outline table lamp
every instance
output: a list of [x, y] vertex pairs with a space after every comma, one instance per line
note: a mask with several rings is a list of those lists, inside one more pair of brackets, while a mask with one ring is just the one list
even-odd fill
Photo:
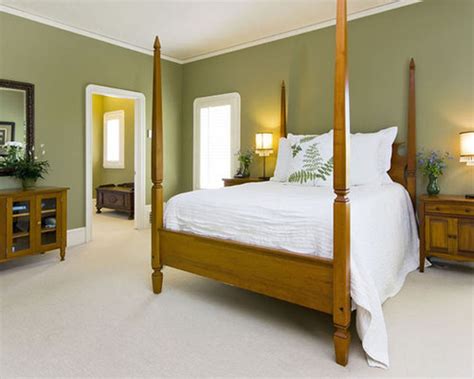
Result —
[[[474, 131], [464, 132], [460, 133], [460, 162], [464, 162], [469, 166], [474, 166]], [[469, 198], [474, 198], [474, 194], [468, 194], [464, 197]]]
[[263, 176], [259, 178], [267, 180], [269, 179], [266, 175], [265, 168], [266, 170], [265, 163], [266, 158], [273, 153], [273, 142], [272, 133], [256, 133], [256, 152], [259, 156], [263, 157]]

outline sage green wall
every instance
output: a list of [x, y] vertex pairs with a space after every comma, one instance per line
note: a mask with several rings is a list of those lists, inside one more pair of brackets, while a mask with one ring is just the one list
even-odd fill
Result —
[[[99, 185], [108, 184], [116, 184], [134, 182], [134, 174], [135, 170], [134, 165], [135, 161], [134, 152], [134, 109], [135, 101], [132, 99], [124, 99], [98, 95], [93, 95], [93, 185], [93, 196], [95, 199], [95, 190]], [[124, 169], [107, 169], [103, 167], [103, 117], [105, 112], [124, 110]]]
[[25, 92], [16, 90], [2, 89], [0, 92], [0, 121], [15, 122], [14, 139], [12, 140], [25, 143], [25, 133], [24, 128], [26, 116], [25, 113]]
[[[373, 131], [385, 126], [399, 125], [399, 140], [404, 140], [406, 132], [407, 68], [409, 58], [413, 56], [417, 60], [418, 147], [449, 149], [458, 158], [458, 132], [474, 128], [473, 24], [474, 2], [470, 0], [424, 0], [424, 2], [351, 22], [349, 28], [351, 111], [352, 131]], [[273, 130], [276, 138], [279, 121], [279, 86], [282, 79], [287, 82], [289, 107], [288, 126], [290, 133], [326, 132], [332, 126], [334, 46], [334, 28], [327, 28], [297, 36], [184, 65], [164, 61], [162, 70], [164, 103], [165, 198], [192, 187], [192, 130], [193, 102], [196, 97], [239, 91], [242, 102], [242, 149], [253, 145], [255, 132], [259, 130]], [[85, 88], [90, 83], [142, 92], [146, 98], [147, 129], [151, 127], [152, 57], [0, 12], [0, 77], [34, 83], [36, 91], [36, 141], [45, 144], [52, 170], [44, 184], [69, 186], [69, 229], [84, 226], [85, 156]], [[439, 181], [444, 192], [457, 193], [472, 192], [474, 173], [455, 159], [450, 163], [446, 175]], [[150, 155], [151, 140], [147, 139], [147, 199], [150, 199]], [[17, 181], [0, 177], [0, 188], [18, 186]], [[256, 176], [261, 172], [261, 159], [257, 158], [251, 169]], [[275, 157], [268, 159], [269, 168], [273, 169]]]
[[[47, 158], [51, 164], [50, 173], [42, 184], [49, 185], [70, 186], [69, 200], [69, 229], [85, 226], [85, 89], [88, 84], [95, 84], [141, 92], [146, 96], [146, 110], [147, 128], [151, 128], [152, 70], [152, 57], [4, 13], [0, 13], [0, 77], [4, 78], [33, 83], [35, 87], [36, 131], [36, 142], [46, 144]], [[178, 170], [180, 166], [180, 131], [182, 74], [183, 66], [164, 60], [162, 67], [165, 156], [165, 199], [179, 191]], [[151, 142], [147, 139], [148, 173], [147, 199], [150, 198], [150, 153]], [[15, 180], [7, 178], [0, 178], [0, 189], [19, 185]]]
[[[352, 131], [374, 131], [386, 126], [399, 125], [399, 140], [404, 140], [406, 133], [408, 61], [413, 56], [417, 64], [417, 129], [418, 147], [447, 149], [457, 157], [450, 162], [446, 175], [439, 181], [444, 193], [474, 192], [473, 171], [458, 162], [458, 132], [474, 128], [474, 73], [473, 48], [474, 0], [424, 0], [424, 2], [350, 22], [349, 27], [349, 51], [351, 110]], [[183, 121], [183, 190], [192, 189], [192, 146], [193, 100], [198, 97], [239, 91], [241, 98], [242, 148], [253, 146], [255, 132], [262, 130], [274, 131], [275, 148], [279, 119], [279, 88], [281, 80], [286, 80], [288, 95], [288, 131], [295, 133], [310, 133], [326, 131], [332, 127], [334, 60], [334, 27], [332, 27], [188, 64], [184, 66]], [[257, 158], [251, 169], [255, 176], [261, 173], [261, 159]], [[269, 166], [273, 171], [274, 157], [269, 159]], [[419, 189], [426, 184], [420, 180]]]

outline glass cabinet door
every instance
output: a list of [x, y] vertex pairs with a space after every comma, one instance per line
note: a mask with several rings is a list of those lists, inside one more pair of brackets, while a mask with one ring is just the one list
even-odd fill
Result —
[[60, 198], [57, 194], [53, 194], [49, 195], [38, 196], [37, 212], [38, 216], [38, 226], [40, 227], [39, 240], [39, 247], [46, 247], [50, 248], [55, 246], [59, 246], [59, 235], [60, 225], [57, 224], [60, 222], [60, 213], [61, 209]]
[[33, 245], [34, 227], [34, 197], [26, 197], [22, 198], [10, 199], [8, 202], [7, 213], [7, 257], [12, 257], [27, 254], [33, 251], [34, 247]]

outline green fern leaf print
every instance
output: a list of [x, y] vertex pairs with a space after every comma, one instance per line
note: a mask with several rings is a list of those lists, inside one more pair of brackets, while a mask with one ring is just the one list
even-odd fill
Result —
[[299, 142], [300, 144], [309, 142], [310, 141], [316, 138], [318, 136], [308, 136], [301, 138]]
[[295, 158], [297, 154], [301, 151], [302, 151], [302, 149], [300, 145], [298, 144], [293, 144], [291, 147], [292, 151], [292, 155], [294, 159]]
[[[318, 143], [314, 143], [308, 147], [304, 153], [303, 160], [303, 168], [291, 174], [288, 179], [289, 182], [304, 184], [305, 183], [319, 179], [326, 181], [333, 171], [333, 156], [326, 163], [321, 156], [318, 146]], [[302, 150], [301, 145], [292, 145], [293, 157], [294, 157]], [[309, 141], [316, 137], [311, 137], [308, 141]]]

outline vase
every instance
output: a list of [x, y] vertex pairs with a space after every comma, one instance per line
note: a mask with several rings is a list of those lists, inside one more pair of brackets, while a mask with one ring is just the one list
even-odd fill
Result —
[[250, 172], [249, 167], [248, 165], [244, 165], [242, 168], [242, 177], [246, 178], [250, 176]]
[[430, 175], [429, 178], [429, 182], [427, 187], [427, 191], [428, 195], [432, 196], [437, 195], [440, 193], [440, 188], [438, 182], [438, 177], [433, 175]]
[[34, 187], [36, 183], [36, 180], [31, 178], [25, 178], [27, 179], [22, 179], [22, 186], [23, 190], [25, 190], [30, 189]]

